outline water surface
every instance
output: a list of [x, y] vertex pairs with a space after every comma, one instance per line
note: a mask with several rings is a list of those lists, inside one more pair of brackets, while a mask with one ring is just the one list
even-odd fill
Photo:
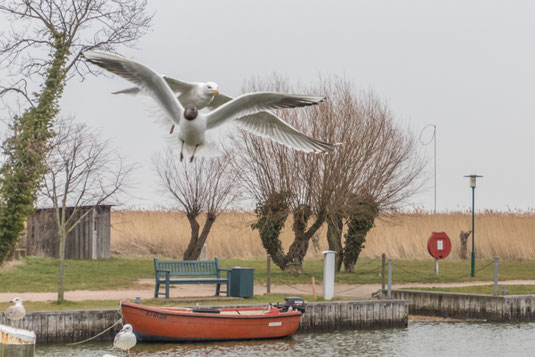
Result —
[[[131, 351], [131, 355], [148, 357], [159, 356], [263, 356], [388, 356], [535, 356], [535, 323], [511, 324], [452, 322], [410, 322], [408, 328], [404, 329], [357, 331], [340, 331], [325, 333], [316, 333], [298, 334], [285, 339], [252, 341], [172, 344], [138, 344]], [[51, 357], [75, 356], [86, 357], [104, 356], [105, 352], [120, 356], [119, 351], [111, 351], [111, 343], [103, 343], [74, 346], [44, 346], [36, 348], [36, 356]]]

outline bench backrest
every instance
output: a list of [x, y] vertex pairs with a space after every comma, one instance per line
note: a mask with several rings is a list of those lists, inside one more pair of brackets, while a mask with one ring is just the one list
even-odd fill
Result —
[[213, 260], [204, 260], [200, 261], [192, 260], [181, 261], [165, 260], [159, 260], [154, 258], [155, 271], [162, 270], [168, 270], [171, 276], [197, 276], [216, 275], [220, 277], [218, 257]]

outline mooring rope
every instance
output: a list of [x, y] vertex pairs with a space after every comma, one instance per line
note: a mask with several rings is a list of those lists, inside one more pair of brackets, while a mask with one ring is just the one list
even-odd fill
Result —
[[67, 345], [75, 345], [82, 344], [86, 342], [90, 341], [105, 333], [114, 327], [118, 324], [123, 321], [123, 317], [121, 316], [122, 317], [118, 320], [112, 325], [103, 331], [96, 335], [92, 337], [85, 340], [72, 343], [68, 343]]

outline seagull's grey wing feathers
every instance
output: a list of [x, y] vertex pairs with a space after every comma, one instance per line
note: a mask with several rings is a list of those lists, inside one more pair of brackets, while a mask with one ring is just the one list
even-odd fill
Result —
[[308, 136], [297, 130], [272, 113], [264, 111], [236, 119], [235, 122], [243, 129], [254, 134], [269, 138], [279, 143], [287, 146], [291, 148], [306, 152], [323, 152], [331, 150], [335, 148], [336, 144], [331, 144], [316, 140]]
[[144, 92], [152, 97], [162, 108], [167, 116], [177, 124], [183, 115], [183, 108], [167, 84], [162, 77], [151, 69], [141, 64], [112, 55], [88, 51], [85, 51], [83, 55], [89, 62], [107, 70], [135, 84]]
[[234, 98], [221, 94], [217, 94], [214, 98], [213, 100], [207, 107], [208, 110], [212, 111], [216, 109], [222, 105], [232, 100]]
[[115, 348], [119, 348], [118, 345], [123, 337], [124, 333], [124, 332], [121, 331], [117, 333], [114, 339], [114, 341], [113, 345]]
[[183, 93], [191, 90], [194, 89], [195, 85], [191, 83], [186, 82], [171, 78], [164, 75], [163, 77], [166, 82], [174, 93]]
[[225, 123], [235, 119], [262, 111], [276, 109], [297, 107], [314, 105], [324, 100], [324, 97], [318, 97], [267, 92], [261, 92], [257, 93], [251, 93], [242, 95], [222, 105], [218, 108], [207, 115], [207, 129], [212, 129]]
[[[180, 81], [163, 75], [163, 78], [169, 86], [171, 90], [175, 93], [184, 93], [194, 88], [193, 84], [185, 82]], [[111, 93], [113, 94], [123, 94], [136, 95], [140, 93], [141, 89], [137, 87], [132, 87], [117, 91]]]
[[4, 314], [8, 319], [13, 320], [19, 320], [25, 317], [25, 310], [23, 306], [21, 305], [15, 305], [7, 308]]
[[141, 89], [137, 87], [132, 87], [113, 92], [111, 93], [114, 94], [121, 94], [136, 95], [140, 93], [141, 91]]

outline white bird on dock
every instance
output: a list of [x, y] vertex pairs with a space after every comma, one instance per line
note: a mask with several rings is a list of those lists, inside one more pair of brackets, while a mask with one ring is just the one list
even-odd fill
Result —
[[11, 302], [16, 304], [7, 308], [4, 314], [7, 318], [13, 321], [18, 321], [24, 318], [25, 314], [25, 310], [22, 304], [22, 299], [19, 297], [15, 297]]
[[137, 341], [136, 337], [133, 331], [132, 325], [128, 324], [125, 324], [119, 333], [115, 336], [114, 340], [113, 347], [121, 350], [121, 354], [122, 356], [122, 351], [126, 350], [128, 352], [128, 356], [130, 356], [129, 350], [135, 346]]

